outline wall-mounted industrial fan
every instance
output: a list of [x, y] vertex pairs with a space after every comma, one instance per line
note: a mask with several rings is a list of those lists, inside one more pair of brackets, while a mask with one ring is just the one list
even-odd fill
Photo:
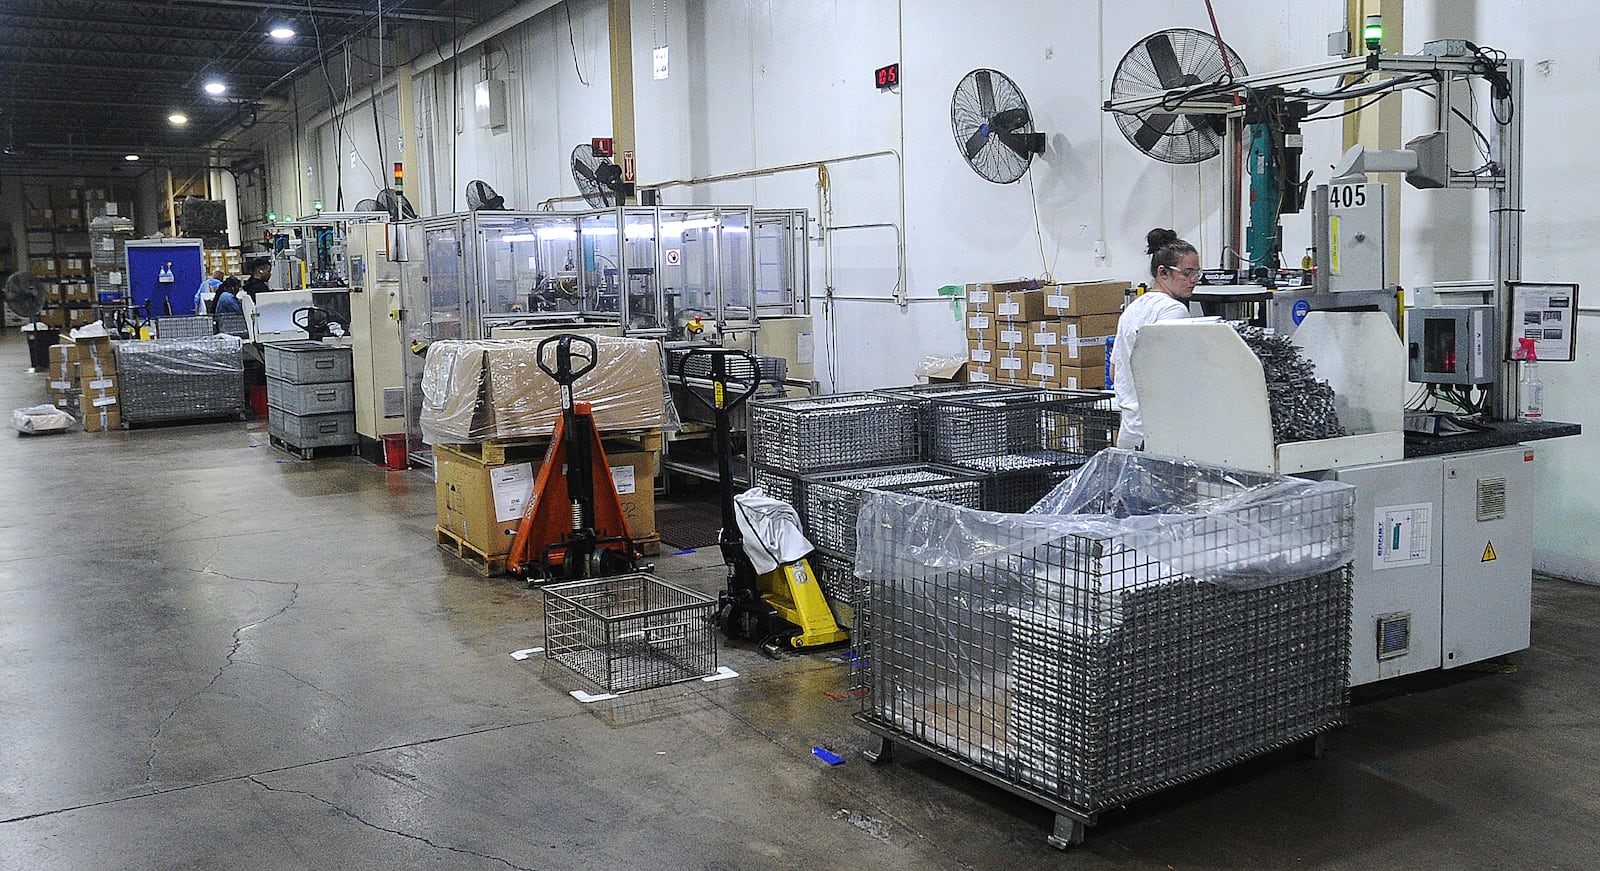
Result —
[[977, 69], [968, 73], [957, 86], [951, 99], [951, 125], [956, 144], [969, 166], [980, 176], [991, 182], [1006, 184], [1016, 182], [1028, 169], [1032, 156], [1045, 152], [1046, 134], [1034, 132], [1033, 119], [1025, 98], [1014, 82], [1002, 73], [989, 69]]
[[[1119, 63], [1112, 77], [1110, 98], [1114, 100], [1144, 96], [1176, 89], [1195, 89], [1208, 84], [1224, 82], [1229, 74], [1236, 79], [1248, 74], [1238, 55], [1210, 34], [1194, 29], [1177, 28], [1156, 32], [1135, 43]], [[1163, 162], [1179, 164], [1204, 162], [1220, 153], [1226, 122], [1221, 114], [1177, 114], [1157, 108], [1138, 114], [1117, 113], [1117, 124], [1126, 138], [1139, 150]]]
[[27, 321], [32, 322], [41, 310], [43, 301], [37, 278], [29, 271], [19, 271], [11, 274], [4, 284], [2, 291], [5, 305], [15, 314]]
[[479, 180], [473, 180], [468, 183], [465, 194], [469, 211], [492, 210], [503, 210], [507, 208], [504, 198], [496, 193], [486, 182]]
[[575, 146], [571, 158], [572, 174], [580, 192], [591, 206], [598, 208], [617, 206], [632, 190], [632, 185], [623, 181], [622, 169], [606, 157], [596, 154], [591, 144], [586, 143]]

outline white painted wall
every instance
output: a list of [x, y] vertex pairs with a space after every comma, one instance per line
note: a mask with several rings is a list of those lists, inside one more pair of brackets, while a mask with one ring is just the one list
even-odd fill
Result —
[[[1204, 3], [1165, 0], [1123, 5], [1096, 0], [992, 0], [976, 7], [970, 0], [635, 0], [632, 7], [638, 167], [641, 185], [662, 184], [662, 202], [820, 208], [817, 166], [719, 183], [677, 184], [678, 180], [826, 161], [832, 225], [892, 224], [903, 231], [906, 306], [892, 301], [901, 277], [893, 229], [840, 230], [811, 251], [820, 377], [827, 389], [850, 390], [906, 381], [923, 355], [961, 350], [961, 325], [939, 286], [1047, 274], [1061, 280], [1146, 277], [1141, 240], [1152, 225], [1172, 226], [1198, 246], [1207, 264], [1219, 259], [1222, 164], [1171, 167], [1137, 153], [1100, 109], [1117, 61], [1139, 38], [1167, 26], [1210, 30]], [[519, 209], [576, 192], [567, 165], [572, 146], [612, 132], [605, 0], [571, 0], [415, 76], [420, 165], [409, 168], [407, 192], [424, 215], [459, 210], [466, 180], [483, 177]], [[1430, 37], [1466, 37], [1527, 59], [1525, 276], [1580, 281], [1590, 261], [1597, 213], [1586, 185], [1589, 144], [1595, 139], [1596, 61], [1585, 37], [1600, 25], [1600, 7], [1518, 1], [1418, 0], [1405, 4], [1405, 49], [1414, 52]], [[964, 73], [980, 65], [1000, 69], [1020, 84], [1050, 145], [1021, 182], [1004, 187], [983, 181], [965, 166], [950, 133], [950, 93]], [[1557, 573], [1600, 575], [1600, 509], [1589, 494], [1600, 491], [1600, 468], [1586, 436], [1539, 446], [1540, 523], [1536, 535], [1540, 567]], [[1404, 191], [1400, 277], [1406, 287], [1488, 275], [1491, 258], [1487, 193]], [[1341, 27], [1344, 4], [1327, 0], [1215, 0], [1221, 32], [1254, 73], [1325, 61], [1326, 34]], [[321, 127], [296, 146], [287, 138], [272, 145], [273, 183], [284, 196], [330, 201], [327, 133]], [[1550, 417], [1595, 425], [1595, 342], [1579, 340], [1580, 362], [1544, 367]], [[477, 129], [470, 112], [473, 83], [488, 75], [508, 81], [512, 123], [503, 132]], [[1341, 150], [1338, 120], [1307, 123], [1304, 167], [1322, 180]], [[1309, 240], [1309, 214], [1285, 220], [1285, 256], [1293, 262]], [[897, 92], [879, 93], [870, 82], [874, 67], [899, 59], [904, 83]], [[1424, 97], [1405, 96], [1407, 137], [1432, 123]], [[652, 49], [668, 48], [670, 76], [652, 78]]]

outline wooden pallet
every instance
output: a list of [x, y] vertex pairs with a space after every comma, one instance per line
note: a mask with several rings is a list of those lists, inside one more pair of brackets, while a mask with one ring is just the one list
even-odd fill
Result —
[[[491, 439], [480, 442], [439, 444], [434, 446], [435, 451], [442, 449], [477, 461], [487, 466], [496, 466], [511, 462], [538, 460], [542, 457], [550, 442], [549, 434], [511, 439]], [[608, 452], [614, 451], [633, 452], [641, 451], [660, 452], [662, 443], [662, 431], [658, 429], [606, 431], [601, 432], [602, 442]]]
[[486, 577], [506, 574], [509, 553], [496, 555], [487, 554], [442, 526], [436, 526], [436, 543], [439, 548], [458, 557], [469, 564], [480, 574]]
[[[439, 548], [458, 557], [469, 564], [482, 575], [488, 577], [506, 574], [509, 554], [489, 555], [458, 536], [443, 526], [436, 526], [436, 543]], [[634, 540], [641, 554], [648, 556], [660, 555], [661, 549], [661, 538], [659, 534], [654, 534], [646, 538]]]

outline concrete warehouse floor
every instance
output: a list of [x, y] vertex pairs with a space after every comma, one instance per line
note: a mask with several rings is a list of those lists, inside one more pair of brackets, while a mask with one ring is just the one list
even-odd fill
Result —
[[[1394, 683], [1360, 694], [1323, 760], [1279, 753], [1105, 815], [1083, 846], [1061, 853], [1046, 845], [1052, 815], [984, 784], [915, 757], [875, 769], [858, 752], [874, 743], [851, 723], [847, 670], [836, 651], [772, 661], [739, 646], [722, 651], [737, 680], [678, 685], [584, 706], [566, 693], [584, 684], [560, 667], [507, 654], [542, 643], [540, 596], [507, 579], [484, 579], [433, 546], [434, 490], [427, 470], [392, 473], [348, 457], [305, 462], [269, 448], [263, 421], [0, 440], [0, 863], [3, 869], [474, 869], [1453, 868], [1596, 868], [1600, 809], [1600, 588], [1542, 579], [1534, 585], [1534, 645], [1503, 671], [1461, 671]], [[0, 410], [43, 402], [45, 376], [26, 374], [26, 347], [13, 331], [0, 340]], [[662, 558], [659, 572], [710, 592], [723, 577], [715, 553]], [[829, 768], [810, 753], [816, 744], [837, 750], [848, 762]]]

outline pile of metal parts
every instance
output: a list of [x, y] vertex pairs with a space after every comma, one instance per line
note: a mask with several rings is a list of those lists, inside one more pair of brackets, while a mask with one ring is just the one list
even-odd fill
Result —
[[123, 419], [130, 424], [240, 416], [245, 408], [242, 348], [242, 340], [230, 334], [204, 337], [157, 341], [125, 341], [116, 343]]
[[[1103, 505], [1085, 506], [1097, 519], [1081, 522], [1072, 517], [1020, 519], [876, 491], [864, 501], [859, 570], [866, 578], [855, 638], [859, 722], [888, 739], [938, 751], [937, 758], [1031, 797], [1066, 805], [1083, 817], [1288, 743], [1315, 737], [1338, 723], [1347, 692], [1354, 490], [1309, 482], [1284, 491], [1268, 477], [1140, 456], [1138, 473], [1163, 463], [1175, 474], [1136, 482], [1135, 492], [1113, 497], [1173, 520], [1166, 532], [1152, 536], [1143, 518], [1107, 523]], [[1223, 576], [1243, 561], [1256, 563], [1249, 581]], [[1244, 496], [1215, 508], [1218, 493]]]
[[1111, 444], [1119, 421], [1109, 393], [1042, 389], [990, 384], [958, 383], [919, 385], [873, 392], [750, 402], [749, 416], [751, 484], [795, 507], [817, 552], [812, 563], [841, 625], [851, 626], [860, 583], [854, 573], [857, 514], [862, 495], [871, 490], [912, 493], [968, 508], [1007, 512], [1024, 512], [1096, 452]]
[[1288, 338], [1256, 326], [1245, 324], [1233, 324], [1239, 335], [1261, 362], [1265, 377], [1275, 444], [1331, 438], [1346, 434], [1337, 417], [1334, 392], [1328, 382], [1315, 378], [1315, 367]]

